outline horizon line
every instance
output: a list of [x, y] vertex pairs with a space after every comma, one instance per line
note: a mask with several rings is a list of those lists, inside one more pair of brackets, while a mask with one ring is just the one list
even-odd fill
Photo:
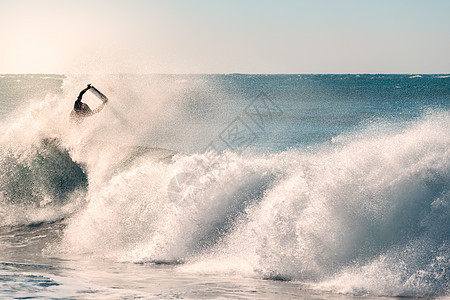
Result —
[[393, 73], [389, 72], [385, 73], [313, 73], [315, 72], [309, 73], [242, 73], [238, 72], [228, 73], [202, 73], [198, 72], [188, 73], [134, 73], [127, 72], [119, 73], [43, 73], [39, 72], [37, 73], [0, 73], [0, 76], [17, 75], [46, 75], [67, 76], [76, 75], [74, 76], [99, 75], [450, 75], [450, 73]]

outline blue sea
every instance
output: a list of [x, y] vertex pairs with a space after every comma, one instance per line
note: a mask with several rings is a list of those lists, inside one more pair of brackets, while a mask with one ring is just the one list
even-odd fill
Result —
[[[34, 75], [0, 75], [0, 299], [345, 299], [446, 298], [450, 296], [450, 74], [253, 75], [239, 74], [201, 75]], [[104, 109], [77, 125], [68, 120], [78, 94], [89, 82], [110, 99]], [[82, 99], [93, 109], [102, 103], [100, 99], [88, 91]]]

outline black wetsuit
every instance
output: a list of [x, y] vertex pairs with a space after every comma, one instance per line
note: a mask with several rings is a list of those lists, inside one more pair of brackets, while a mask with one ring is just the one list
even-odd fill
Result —
[[99, 94], [103, 95], [104, 99], [102, 97], [102, 105], [93, 110], [91, 110], [89, 106], [85, 103], [81, 102], [83, 95], [91, 88], [92, 88], [99, 93], [96, 89], [90, 85], [89, 84], [86, 88], [81, 91], [77, 99], [74, 104], [74, 108], [72, 111], [70, 116], [72, 121], [76, 123], [80, 124], [85, 117], [88, 117], [101, 111], [105, 105], [108, 100], [103, 94]]
[[81, 91], [77, 99], [74, 104], [74, 115], [77, 117], [87, 117], [92, 115], [93, 113], [89, 106], [85, 103], [82, 103], [81, 101], [82, 97], [87, 90], [91, 87], [87, 87]]

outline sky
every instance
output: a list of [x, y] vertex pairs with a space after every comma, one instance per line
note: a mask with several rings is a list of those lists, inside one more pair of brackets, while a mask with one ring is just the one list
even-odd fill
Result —
[[0, 0], [0, 74], [15, 73], [56, 73], [60, 74], [117, 73], [299, 73], [450, 73], [450, 0], [340, 0], [232, 0], [224, 1], [208, 0], [99, 0], [95, 1], [77, 0]]

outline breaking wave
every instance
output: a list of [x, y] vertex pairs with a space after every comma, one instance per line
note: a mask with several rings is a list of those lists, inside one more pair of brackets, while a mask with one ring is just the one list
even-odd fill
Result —
[[[140, 132], [149, 116], [144, 116], [137, 127], [118, 132], [101, 124], [107, 121], [126, 128], [127, 115], [121, 120], [106, 112], [97, 120], [89, 120], [83, 128], [67, 128], [66, 119], [60, 122], [59, 113], [70, 111], [70, 107], [52, 97], [33, 106], [13, 124], [1, 124], [6, 133], [0, 141], [0, 226], [29, 224], [65, 219], [62, 241], [46, 250], [103, 257], [126, 262], [175, 264], [180, 272], [231, 274], [277, 280], [300, 281], [315, 289], [363, 295], [416, 296], [436, 296], [449, 294], [450, 180], [450, 117], [447, 111], [430, 112], [415, 121], [399, 125], [380, 121], [361, 131], [335, 137], [332, 142], [312, 150], [295, 148], [285, 151], [262, 154], [253, 151], [190, 154], [142, 146], [132, 146], [138, 131], [140, 139], [153, 128], [160, 128], [154, 123]], [[128, 137], [131, 130], [135, 133], [131, 144], [119, 143], [121, 137]], [[103, 142], [98, 136], [115, 137]], [[153, 121], [164, 118], [167, 114], [162, 114]], [[165, 130], [159, 137], [168, 136]]]
[[[113, 258], [120, 261], [166, 263], [183, 263], [179, 268], [185, 272], [238, 274], [273, 279], [296, 280], [308, 283], [315, 288], [355, 294], [413, 296], [443, 295], [448, 293], [449, 239], [450, 234], [449, 211], [450, 192], [449, 117], [448, 113], [436, 113], [401, 128], [389, 130], [387, 125], [375, 127], [358, 134], [337, 137], [333, 144], [313, 153], [295, 149], [271, 155], [226, 153], [218, 154], [175, 155], [170, 163], [144, 160], [133, 167], [112, 177], [107, 184], [90, 194], [87, 208], [72, 218], [66, 231], [63, 246], [72, 251]], [[174, 178], [180, 174], [191, 180], [177, 182], [177, 188], [173, 189]]]

